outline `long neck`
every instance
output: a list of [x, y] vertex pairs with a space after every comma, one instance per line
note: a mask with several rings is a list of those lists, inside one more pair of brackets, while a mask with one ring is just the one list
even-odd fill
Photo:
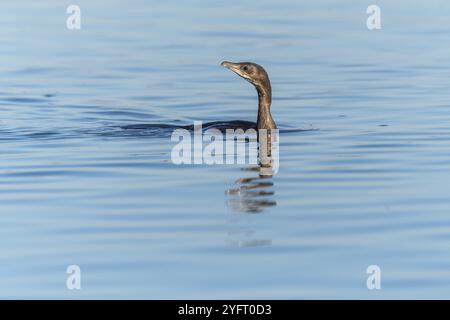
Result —
[[276, 125], [272, 117], [270, 112], [271, 98], [271, 87], [269, 82], [268, 84], [256, 86], [258, 94], [258, 110], [257, 129], [276, 129]]

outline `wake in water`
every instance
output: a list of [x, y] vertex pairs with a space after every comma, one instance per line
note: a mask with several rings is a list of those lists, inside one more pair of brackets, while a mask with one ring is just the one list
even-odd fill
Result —
[[[95, 136], [104, 137], [126, 137], [137, 138], [141, 137], [156, 138], [166, 138], [171, 136], [174, 130], [179, 129], [184, 129], [194, 132], [194, 125], [181, 125], [158, 123], [152, 124], [135, 124], [122, 126], [112, 125], [94, 128], [54, 128], [51, 130], [40, 130], [37, 128], [21, 128], [9, 129], [5, 128], [0, 130], [0, 141], [19, 140], [29, 140], [33, 139], [42, 140], [57, 140], [74, 138], [78, 139], [84, 136], [89, 137]], [[245, 131], [249, 129], [255, 129], [256, 125], [254, 122], [244, 121], [216, 121], [202, 124], [202, 130], [217, 129], [225, 134], [227, 129], [232, 129], [234, 130], [241, 129]], [[306, 129], [300, 128], [282, 128], [278, 131], [285, 134], [299, 132], [315, 131], [319, 129], [310, 128]]]
[[[121, 134], [128, 136], [133, 135], [140, 136], [144, 135], [149, 136], [170, 136], [175, 129], [183, 129], [191, 131], [194, 131], [194, 125], [184, 125], [162, 124], [155, 123], [153, 124], [135, 124], [122, 126], [118, 127], [122, 130]], [[226, 133], [226, 129], [230, 129], [234, 130], [241, 129], [245, 131], [249, 129], [256, 129], [256, 122], [237, 120], [233, 120], [231, 121], [217, 121], [202, 123], [202, 130], [205, 131], [209, 129], [217, 129], [223, 133]], [[295, 128], [280, 128], [278, 132], [282, 133], [312, 131], [319, 130], [312, 128], [305, 129]], [[116, 131], [114, 132], [117, 134], [120, 132]]]

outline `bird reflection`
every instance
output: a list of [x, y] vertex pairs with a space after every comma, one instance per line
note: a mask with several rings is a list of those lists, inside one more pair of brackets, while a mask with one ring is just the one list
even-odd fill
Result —
[[[238, 179], [235, 183], [234, 186], [226, 191], [227, 197], [227, 204], [234, 212], [251, 213], [260, 213], [266, 208], [276, 206], [277, 202], [273, 199], [274, 193], [273, 188], [274, 184], [271, 177], [258, 175], [259, 176]], [[254, 167], [252, 168], [243, 169], [243, 171], [260, 171], [262, 167]]]
[[274, 195], [273, 186], [274, 188], [273, 176], [278, 169], [278, 135], [270, 131], [262, 131], [260, 129], [258, 143], [259, 150], [258, 155], [259, 163], [258, 167], [242, 168], [241, 171], [249, 171], [257, 173], [252, 177], [241, 178], [237, 180], [232, 188], [226, 190], [227, 198], [227, 204], [234, 212], [251, 213], [259, 213], [270, 207], [278, 205], [274, 199]]
[[[278, 157], [278, 148], [275, 153], [274, 151], [278, 144], [274, 145], [272, 139], [269, 144], [260, 138], [258, 142], [259, 148], [258, 157], [259, 165], [254, 167], [240, 169], [253, 174], [249, 177], [244, 177], [237, 180], [232, 187], [226, 190], [227, 201], [227, 205], [234, 213], [253, 214], [258, 214], [276, 205], [273, 176], [278, 171], [278, 158], [274, 159], [274, 157]], [[229, 231], [230, 239], [226, 241], [228, 245], [241, 247], [266, 246], [272, 245], [272, 239], [258, 239], [254, 227], [245, 227], [246, 221], [245, 216], [239, 215], [232, 215], [230, 223], [233, 223], [234, 229]], [[251, 219], [253, 226], [256, 220]]]

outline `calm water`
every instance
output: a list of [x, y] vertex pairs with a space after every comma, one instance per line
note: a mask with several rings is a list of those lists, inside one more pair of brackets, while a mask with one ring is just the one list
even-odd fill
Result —
[[[375, 1], [382, 9], [382, 30], [370, 31], [366, 28], [366, 8], [373, 1], [267, 1], [126, 1], [74, 1], [82, 9], [82, 29], [74, 32], [66, 29], [66, 2], [18, 0], [1, 4], [0, 19], [0, 298], [450, 298], [450, 4], [446, 1]], [[244, 165], [213, 166], [176, 166], [170, 161], [171, 138], [150, 130], [124, 131], [118, 127], [132, 124], [192, 124], [194, 120], [256, 120], [256, 94], [250, 85], [219, 65], [222, 60], [259, 62], [268, 70], [273, 86], [273, 115], [281, 129], [297, 128], [318, 130], [280, 133], [280, 172], [271, 179], [260, 179]], [[82, 291], [66, 289], [67, 265], [78, 264], [82, 271]], [[382, 270], [382, 290], [366, 289], [366, 268], [374, 263]]]

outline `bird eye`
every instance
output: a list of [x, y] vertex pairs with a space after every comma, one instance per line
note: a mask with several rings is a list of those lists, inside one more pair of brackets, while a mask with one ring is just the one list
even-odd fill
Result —
[[248, 71], [248, 67], [247, 66], [243, 66], [242, 69], [244, 71]]

